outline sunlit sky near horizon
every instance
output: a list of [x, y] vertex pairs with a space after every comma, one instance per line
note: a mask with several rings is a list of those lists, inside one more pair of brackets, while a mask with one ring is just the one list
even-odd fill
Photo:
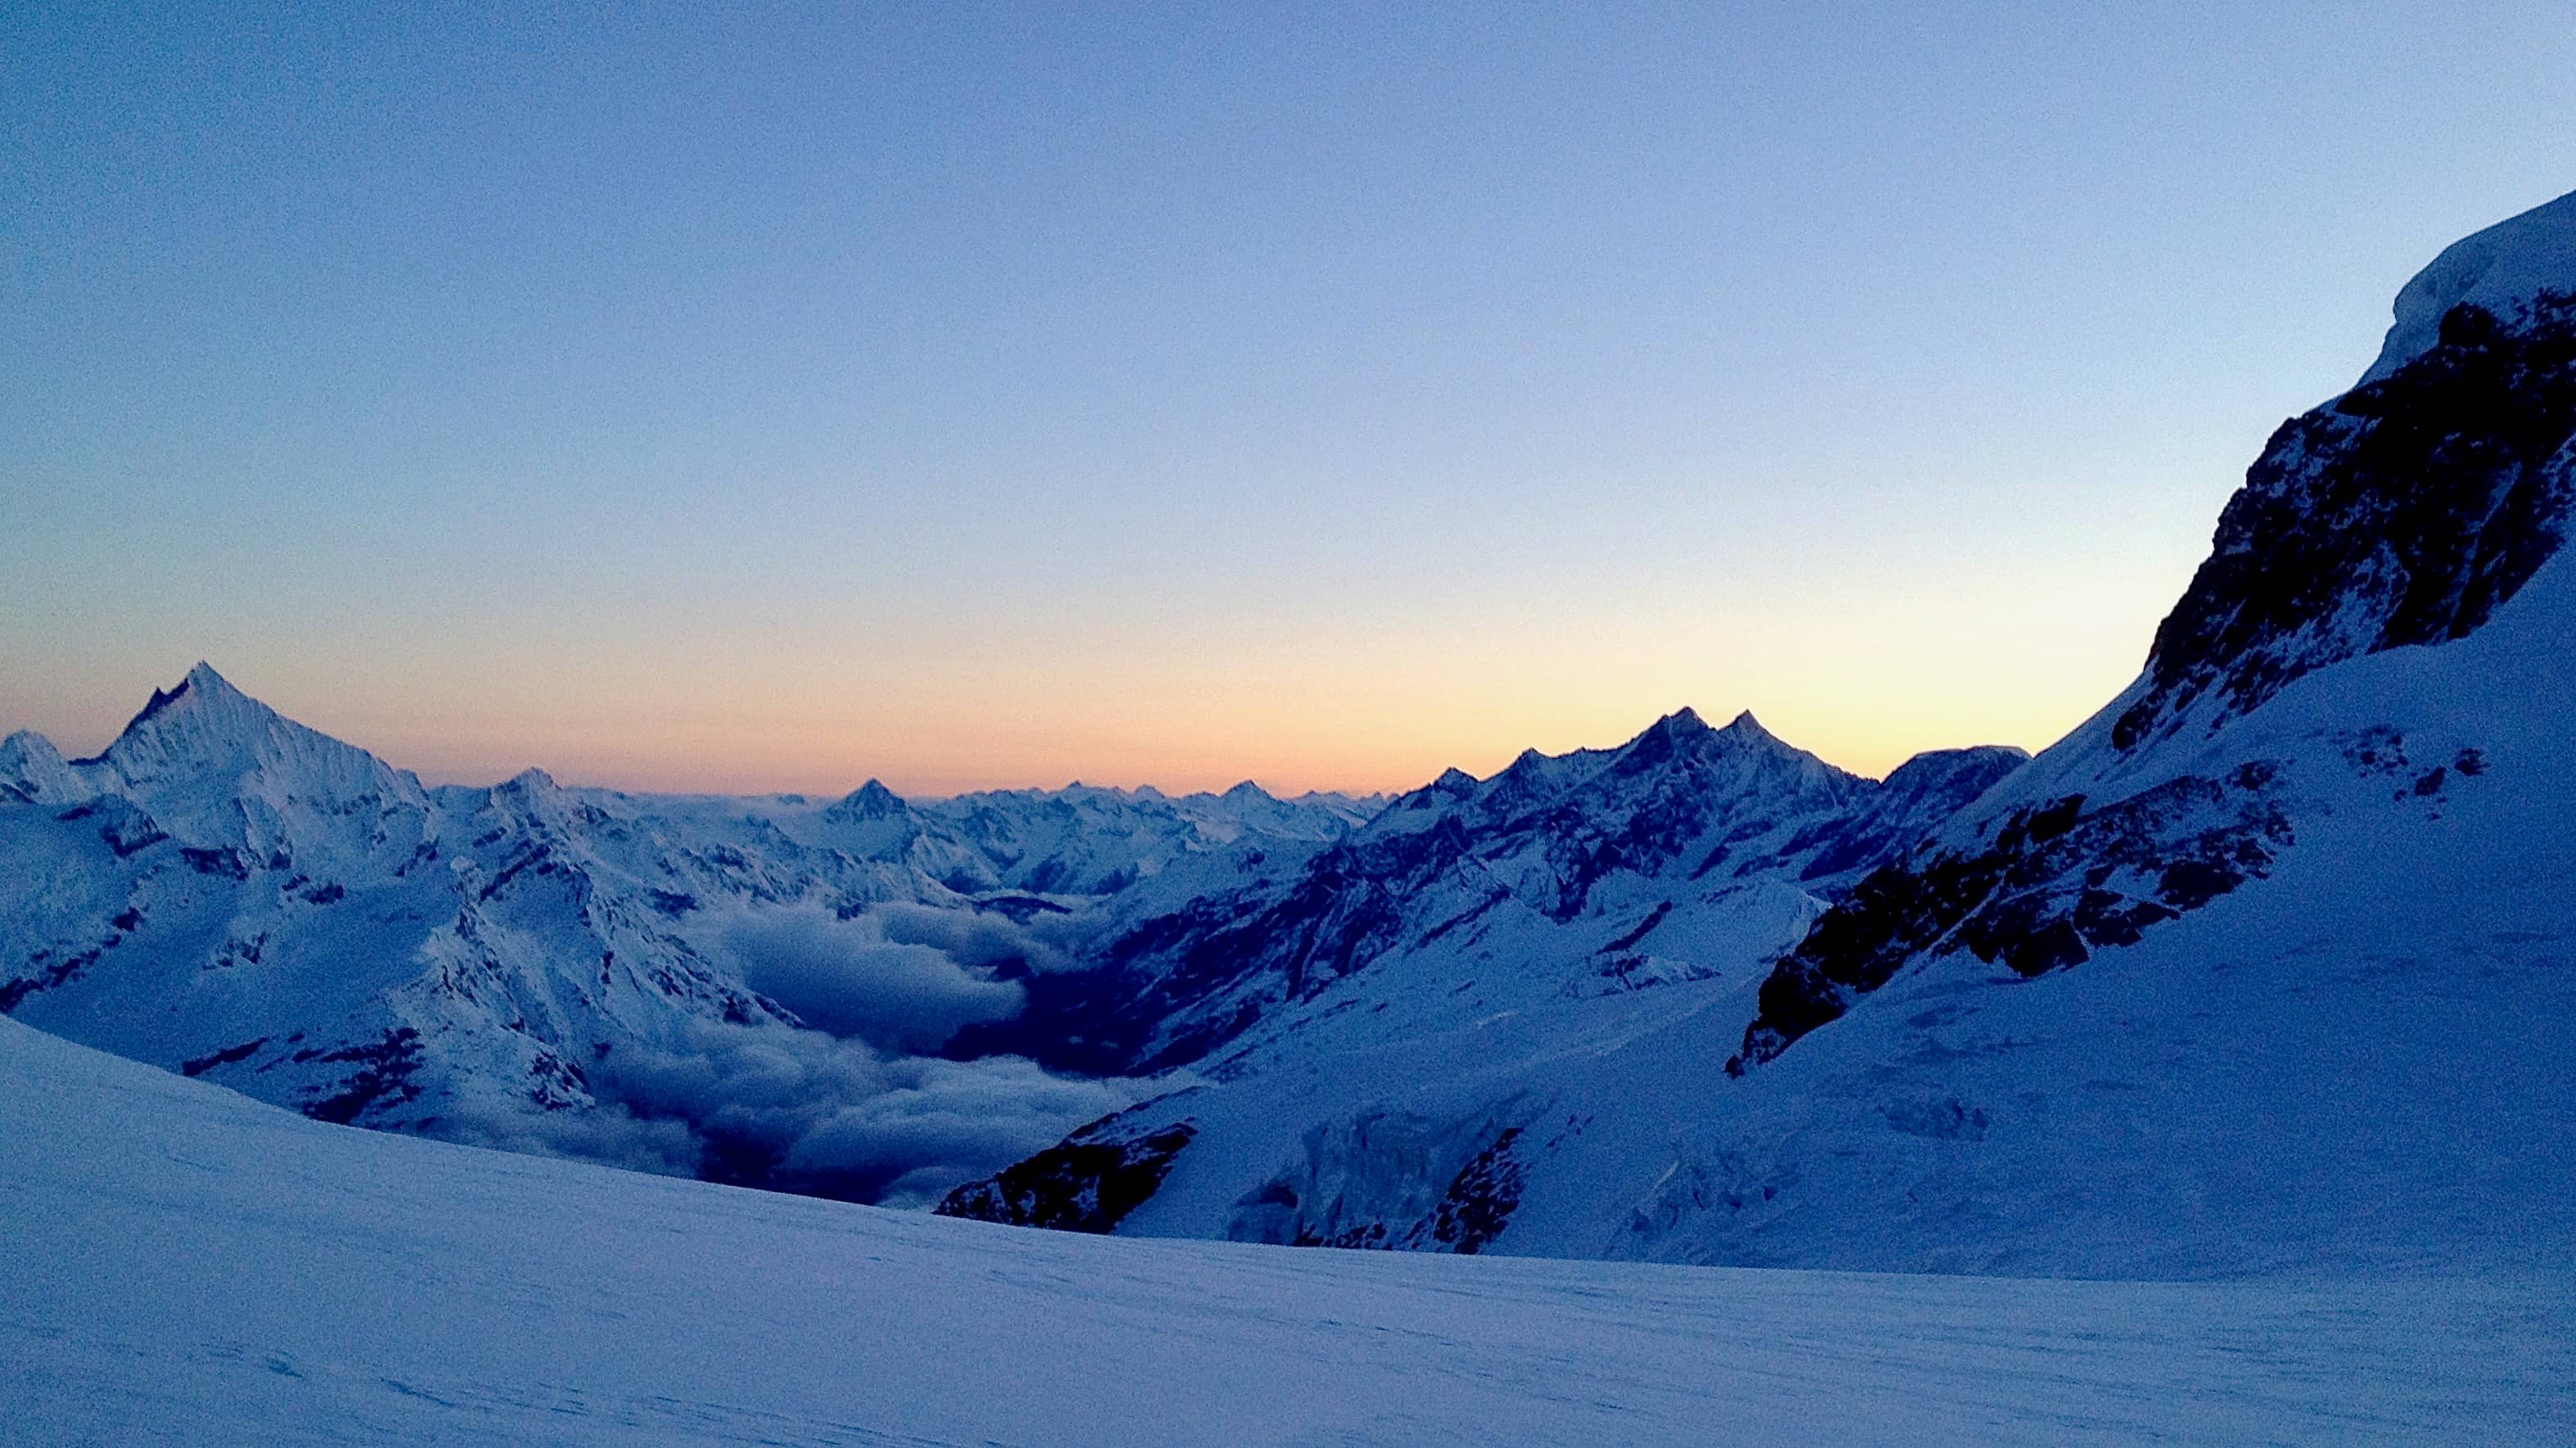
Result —
[[1872, 5], [1461, 7], [71, 6], [36, 3], [0, 15], [0, 720], [88, 753], [200, 656], [280, 710], [438, 780], [486, 782], [538, 763], [566, 781], [664, 789], [840, 791], [871, 775], [913, 794], [1038, 783], [1380, 789], [1624, 737], [1684, 703], [1718, 723], [1747, 707], [1783, 738], [1873, 775], [1924, 747], [2051, 742], [2125, 685], [2267, 433], [2365, 369], [2399, 285], [2451, 240], [2576, 187], [2576, 9], [2562, 5], [2153, 7]]

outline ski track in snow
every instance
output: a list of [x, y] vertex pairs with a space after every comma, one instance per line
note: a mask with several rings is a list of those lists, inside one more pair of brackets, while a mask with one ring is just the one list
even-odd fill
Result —
[[1112, 1240], [1039, 1233], [710, 1186], [322, 1125], [0, 1021], [0, 1395], [12, 1443], [676, 1443], [689, 1444], [1612, 1443], [2565, 1442], [2576, 1437], [2576, 1274], [2175, 1284], [1719, 1270]]

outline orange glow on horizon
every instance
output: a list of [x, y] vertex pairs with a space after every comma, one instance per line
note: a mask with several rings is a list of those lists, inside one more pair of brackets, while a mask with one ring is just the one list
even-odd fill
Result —
[[[589, 636], [529, 642], [495, 658], [478, 639], [406, 655], [364, 643], [290, 653], [254, 640], [205, 652], [238, 687], [296, 719], [439, 783], [490, 784], [533, 765], [566, 783], [658, 792], [839, 795], [872, 777], [909, 796], [1084, 783], [1188, 793], [1253, 780], [1276, 793], [1410, 790], [1452, 766], [1486, 777], [1523, 751], [1613, 747], [1686, 703], [1716, 726], [1749, 709], [1777, 736], [1849, 771], [1879, 777], [1920, 750], [1999, 742], [2038, 751], [2073, 728], [2132, 680], [2176, 579], [2116, 576], [2072, 559], [2037, 581], [2054, 606], [2034, 612], [2026, 576], [2011, 593], [1898, 575], [1821, 599], [1714, 603], [1694, 589], [1645, 587], [1578, 612], [1544, 598], [1386, 622], [1173, 615], [1149, 635], [1078, 617], [974, 636], [706, 625], [695, 633], [618, 618], [588, 619]], [[92, 752], [189, 659], [149, 672], [96, 665], [63, 695], [9, 704], [7, 727], [38, 726], [70, 754]]]

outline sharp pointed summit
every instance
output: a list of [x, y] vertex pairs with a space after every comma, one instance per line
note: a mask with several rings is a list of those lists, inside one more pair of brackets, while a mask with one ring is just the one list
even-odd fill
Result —
[[214, 668], [210, 662], [201, 659], [193, 665], [183, 677], [182, 686], [197, 689], [210, 694], [230, 694], [239, 695], [239, 691]]
[[413, 849], [431, 807], [416, 776], [389, 767], [374, 755], [294, 722], [235, 687], [210, 665], [200, 661], [173, 688], [159, 690], [100, 756], [73, 764], [89, 784], [144, 808], [163, 830], [200, 848], [245, 851], [245, 858], [290, 857], [327, 839], [357, 852]]
[[199, 661], [170, 690], [155, 689], [147, 702], [99, 757], [82, 763], [105, 763], [131, 783], [142, 784], [255, 750], [262, 737], [280, 729], [301, 729], [261, 703], [238, 690], [208, 663]]
[[831, 813], [838, 817], [861, 820], [872, 820], [888, 818], [906, 812], [906, 802], [878, 779], [871, 777], [831, 807]]

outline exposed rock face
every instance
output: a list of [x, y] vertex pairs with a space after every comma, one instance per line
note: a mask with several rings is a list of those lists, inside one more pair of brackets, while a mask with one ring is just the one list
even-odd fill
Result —
[[991, 1179], [961, 1185], [936, 1207], [936, 1215], [1103, 1235], [1158, 1188], [1180, 1152], [1196, 1134], [1195, 1124], [1186, 1120], [1155, 1129], [1121, 1129], [1121, 1117], [1111, 1117], [1084, 1128], [1057, 1145], [1010, 1167]]
[[2093, 950], [2135, 944], [2143, 930], [2196, 908], [2265, 873], [2277, 851], [2295, 843], [2291, 819], [2275, 795], [2271, 770], [2248, 764], [2223, 781], [2182, 777], [2088, 814], [2083, 796], [2068, 796], [2043, 808], [2016, 811], [1982, 852], [1932, 851], [1928, 859], [1880, 868], [1820, 920], [1804, 942], [1776, 965], [1759, 992], [1760, 1009], [1728, 1071], [1770, 1059], [1807, 1032], [1840, 1016], [1856, 997], [1876, 990], [1904, 965], [1926, 951], [1962, 949], [2028, 977], [2083, 962]]
[[2158, 632], [2147, 670], [2150, 688], [2119, 717], [2111, 742], [2124, 752], [2180, 728], [2187, 713], [2211, 731], [2258, 705], [2299, 675], [2358, 654], [2466, 637], [2563, 545], [2576, 476], [2576, 294], [2544, 292], [2505, 317], [2464, 302], [2443, 316], [2435, 345], [2387, 375], [2282, 426], [2221, 516], [2212, 554]]
[[[2576, 293], [2535, 284], [2535, 276], [2576, 274], [2576, 195], [2457, 246], [2402, 293], [2387, 352], [2357, 388], [2279, 429], [2222, 515], [2211, 554], [2158, 632], [2146, 670], [2105, 732], [2081, 731], [2033, 768], [2074, 791], [1981, 825], [1953, 825], [1938, 844], [1865, 877], [1772, 971], [1730, 1071], [1769, 1059], [1925, 954], [1965, 950], [2026, 975], [2075, 964], [2260, 877], [2296, 834], [2276, 760], [2240, 756], [2234, 765], [2158, 766], [2158, 750], [2197, 751], [2300, 677], [2373, 652], [2461, 640], [2478, 629], [2563, 547], [2576, 501]], [[2414, 775], [2426, 798], [2481, 771], [2474, 747]], [[2345, 762], [2363, 774], [2403, 744], [2355, 738]]]

